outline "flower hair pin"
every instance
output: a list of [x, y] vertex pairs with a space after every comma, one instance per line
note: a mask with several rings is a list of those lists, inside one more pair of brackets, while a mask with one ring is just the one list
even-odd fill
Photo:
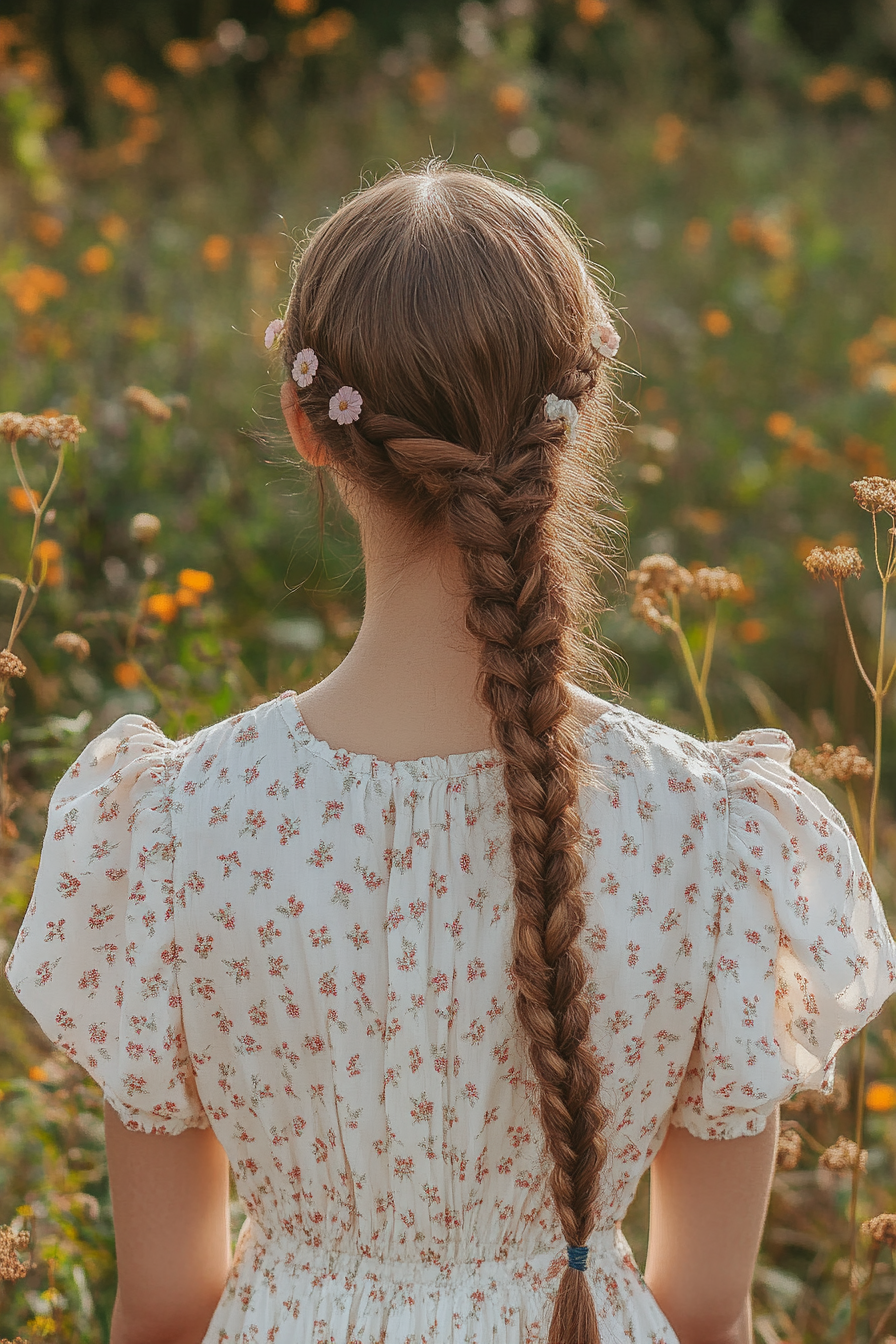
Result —
[[265, 349], [271, 349], [278, 342], [284, 328], [285, 324], [282, 319], [274, 319], [267, 325], [264, 335], [264, 339]]
[[[354, 389], [348, 386], [342, 386], [329, 400], [329, 417], [341, 425], [346, 425], [357, 420], [360, 416], [363, 400], [360, 394]], [[318, 363], [315, 358], [315, 368]]]
[[301, 388], [309, 386], [318, 370], [318, 358], [315, 352], [310, 348], [304, 348], [298, 352], [293, 362], [292, 369], [292, 376], [297, 385]]
[[574, 441], [576, 429], [579, 417], [577, 409], [572, 401], [568, 399], [560, 399], [554, 394], [548, 394], [545, 399], [545, 414], [547, 419], [553, 421], [563, 419], [567, 424], [570, 442]]
[[596, 325], [590, 332], [590, 341], [593, 348], [600, 354], [608, 358], [615, 358], [620, 346], [620, 337], [614, 326], [607, 320]]

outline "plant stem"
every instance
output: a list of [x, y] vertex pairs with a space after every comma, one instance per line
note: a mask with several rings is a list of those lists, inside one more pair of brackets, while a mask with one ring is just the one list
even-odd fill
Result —
[[718, 618], [718, 602], [713, 603], [713, 612], [707, 626], [705, 642], [700, 674], [700, 684], [705, 694], [713, 654]]
[[874, 686], [866, 672], [856, 646], [851, 625], [845, 604], [842, 583], [836, 583], [845, 624], [851, 648], [859, 671], [873, 697], [875, 691]]
[[694, 661], [693, 655], [680, 623], [680, 607], [677, 594], [671, 594], [671, 601], [673, 621], [672, 628], [677, 638], [690, 680], [701, 709], [708, 738], [717, 741], [717, 734], [708, 700]]
[[859, 1057], [857, 1073], [855, 1143], [857, 1150], [857, 1158], [851, 1173], [851, 1182], [849, 1216], [849, 1275], [850, 1307], [849, 1344], [853, 1344], [858, 1320], [859, 1288], [857, 1281], [857, 1247], [858, 1229], [857, 1210], [860, 1175], [860, 1164], [858, 1156], [861, 1152], [864, 1111], [866, 1041], [866, 1027], [859, 1034]]
[[880, 1337], [887, 1322], [896, 1306], [896, 1294], [895, 1292], [884, 1312], [880, 1318], [869, 1340], [869, 1344], [875, 1344]]
[[849, 780], [845, 785], [845, 789], [849, 803], [852, 826], [863, 858], [867, 856], [864, 831], [853, 782]]

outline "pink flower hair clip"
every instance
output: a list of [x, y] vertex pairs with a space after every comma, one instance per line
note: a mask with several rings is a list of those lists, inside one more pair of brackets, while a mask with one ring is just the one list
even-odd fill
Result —
[[599, 323], [591, 330], [590, 341], [593, 348], [600, 354], [608, 358], [615, 358], [620, 346], [620, 337], [614, 326], [608, 320]]
[[264, 334], [264, 343], [266, 349], [270, 349], [278, 342], [284, 328], [285, 324], [282, 319], [275, 319], [270, 322], [267, 327]]
[[348, 386], [342, 386], [331, 398], [329, 404], [329, 417], [341, 425], [346, 425], [357, 420], [360, 416], [363, 400], [360, 394], [354, 389]]
[[318, 357], [312, 349], [304, 348], [298, 352], [293, 362], [292, 369], [292, 378], [301, 389], [310, 385], [318, 369]]

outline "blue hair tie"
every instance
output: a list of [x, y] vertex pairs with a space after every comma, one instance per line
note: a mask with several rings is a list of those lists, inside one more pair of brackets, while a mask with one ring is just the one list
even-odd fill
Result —
[[583, 1272], [586, 1268], [589, 1246], [571, 1246], [567, 1245], [568, 1264], [569, 1268]]

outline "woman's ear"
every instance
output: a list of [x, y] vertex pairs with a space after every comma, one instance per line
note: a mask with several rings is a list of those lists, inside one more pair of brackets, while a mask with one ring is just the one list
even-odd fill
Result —
[[300, 402], [294, 382], [287, 380], [280, 387], [280, 402], [286, 424], [299, 455], [310, 464], [316, 467], [326, 466], [326, 447], [314, 431]]

